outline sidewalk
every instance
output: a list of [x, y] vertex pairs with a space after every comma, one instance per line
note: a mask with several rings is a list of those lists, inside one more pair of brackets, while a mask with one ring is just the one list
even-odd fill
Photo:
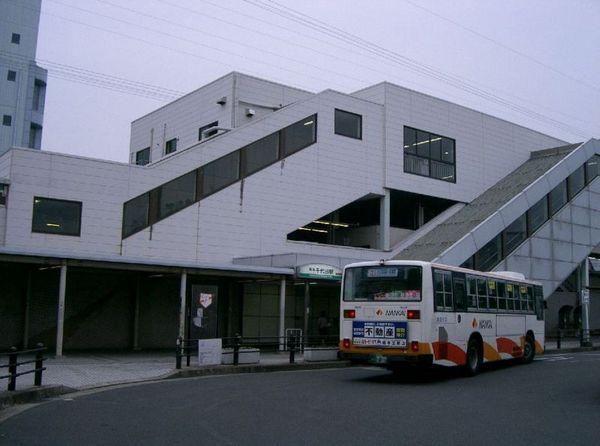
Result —
[[[570, 352], [577, 351], [582, 348], [580, 344], [579, 338], [567, 338], [561, 340], [561, 346], [559, 350], [556, 338], [550, 338], [546, 339], [545, 346], [545, 354], [551, 354], [563, 352]], [[594, 335], [591, 339], [593, 347], [593, 349], [600, 348], [600, 337]]]

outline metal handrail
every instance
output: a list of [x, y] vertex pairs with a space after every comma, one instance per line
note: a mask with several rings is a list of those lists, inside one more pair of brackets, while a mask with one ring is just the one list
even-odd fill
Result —
[[[34, 373], [34, 386], [42, 386], [42, 372], [47, 369], [43, 365], [43, 361], [47, 359], [42, 355], [47, 349], [40, 343], [33, 349], [27, 349], [19, 351], [15, 346], [11, 347], [8, 352], [4, 352], [0, 353], [0, 356], [8, 356], [8, 364], [0, 364], [0, 368], [8, 368], [8, 374], [4, 375], [0, 375], [0, 379], [8, 378], [7, 391], [14, 391], [16, 388], [16, 377], [33, 373]], [[18, 361], [18, 355], [28, 354], [31, 353], [35, 353], [35, 359], [32, 360]], [[30, 364], [35, 363], [34, 369], [18, 372], [18, 367], [22, 365]]]

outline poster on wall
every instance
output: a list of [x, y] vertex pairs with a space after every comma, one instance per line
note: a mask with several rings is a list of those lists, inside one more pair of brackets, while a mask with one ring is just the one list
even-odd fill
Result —
[[218, 303], [218, 287], [213, 285], [192, 285], [192, 291], [190, 313], [190, 319], [189, 323], [190, 331], [189, 336], [193, 339], [209, 339], [217, 337], [218, 311], [217, 313]]

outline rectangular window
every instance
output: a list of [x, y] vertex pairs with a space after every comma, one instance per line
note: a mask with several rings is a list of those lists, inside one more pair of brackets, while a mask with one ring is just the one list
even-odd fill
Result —
[[245, 177], [277, 161], [279, 157], [279, 133], [277, 132], [250, 144], [241, 149], [242, 161], [242, 175]]
[[21, 36], [19, 33], [12, 33], [11, 39], [11, 43], [16, 44], [20, 44], [20, 40]]
[[174, 152], [177, 150], [177, 138], [174, 138], [166, 142], [165, 147], [165, 153], [166, 155]]
[[595, 155], [589, 159], [586, 163], [586, 177], [587, 183], [592, 181], [598, 176], [600, 165], [600, 156]]
[[197, 179], [196, 177], [197, 171], [192, 171], [169, 182], [159, 187], [159, 209], [158, 218], [162, 219], [194, 203], [196, 198], [196, 187]]
[[509, 255], [514, 249], [526, 239], [526, 217], [524, 213], [522, 216], [518, 218], [512, 223], [502, 232], [503, 240], [503, 256], [505, 257]]
[[7, 81], [16, 81], [16, 71], [10, 70], [8, 70], [7, 77]]
[[567, 180], [568, 184], [568, 195], [569, 201], [582, 190], [585, 185], [585, 166], [583, 165], [578, 168], [569, 176]]
[[349, 137], [357, 139], [362, 139], [362, 116], [357, 114], [337, 109], [335, 109], [335, 134]]
[[514, 303], [516, 287], [513, 284], [507, 283], [506, 286], [507, 309], [508, 310], [512, 311], [516, 308], [514, 308]]
[[548, 200], [547, 196], [545, 196], [531, 207], [527, 212], [528, 235], [530, 236], [545, 223], [548, 219]]
[[478, 278], [477, 281], [477, 287], [478, 303], [479, 309], [487, 310], [488, 306], [487, 297], [487, 280], [485, 279]]
[[497, 301], [497, 285], [496, 281], [492, 280], [488, 280], [488, 305], [489, 309], [494, 311], [498, 308]]
[[35, 123], [31, 123], [30, 127], [29, 138], [29, 148], [40, 149], [41, 147], [42, 130], [42, 126]]
[[12, 124], [12, 116], [10, 115], [3, 115], [3, 117], [2, 124], [5, 126], [11, 126]]
[[475, 310], [478, 308], [477, 291], [477, 279], [471, 276], [467, 276], [467, 306], [469, 310]]
[[150, 147], [147, 147], [147, 148], [137, 151], [135, 157], [135, 161], [136, 165], [145, 165], [149, 164], [150, 160]]
[[452, 279], [451, 271], [434, 270], [435, 297], [436, 311], [453, 311], [453, 300]]
[[502, 239], [500, 235], [498, 235], [480, 249], [475, 255], [475, 261], [476, 269], [483, 271], [489, 271], [502, 260]]
[[290, 155], [316, 142], [317, 120], [317, 115], [312, 115], [281, 130], [282, 144], [282, 157]]
[[217, 127], [218, 125], [218, 121], [216, 121], [199, 128], [198, 137], [198, 141], [209, 138], [217, 134], [219, 130], [215, 129], [208, 131], [213, 127]]
[[0, 206], [6, 206], [7, 202], [8, 193], [9, 187], [9, 185], [7, 184], [0, 183]]
[[123, 221], [122, 234], [123, 238], [127, 237], [147, 227], [149, 222], [149, 193], [145, 193], [124, 203], [123, 210]]
[[498, 290], [497, 292], [498, 296], [498, 310], [506, 310], [507, 306], [506, 299], [506, 284], [503, 282], [499, 282], [498, 280], [497, 284]]
[[82, 203], [78, 201], [63, 200], [40, 197], [34, 197], [33, 204], [32, 232], [76, 236], [80, 236], [81, 224]]
[[535, 309], [536, 312], [537, 320], [544, 320], [544, 301], [543, 288], [540, 286], [534, 286]]
[[201, 196], [205, 197], [239, 180], [240, 178], [240, 151], [238, 150], [216, 160], [211, 162], [200, 168]]
[[553, 215], [561, 208], [566, 204], [568, 196], [567, 193], [567, 182], [562, 180], [549, 194], [549, 207], [550, 215]]
[[422, 268], [418, 266], [375, 266], [371, 267], [362, 267], [348, 268], [345, 273], [343, 301], [421, 301], [422, 277]]
[[406, 172], [450, 182], [455, 182], [455, 141], [449, 138], [404, 126], [404, 171]]
[[32, 106], [33, 110], [39, 110], [43, 108], [44, 100], [44, 96], [46, 85], [42, 80], [36, 79], [34, 83], [33, 100]]

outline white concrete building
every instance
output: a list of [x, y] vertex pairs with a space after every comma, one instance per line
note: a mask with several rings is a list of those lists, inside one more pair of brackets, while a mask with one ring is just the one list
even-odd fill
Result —
[[2, 120], [0, 127], [0, 155], [13, 146], [40, 149], [41, 145], [46, 84], [47, 80], [47, 71], [35, 63], [41, 3], [41, 0], [16, 1], [10, 0], [0, 0], [0, 116]]
[[[0, 308], [6, 316], [7, 345], [43, 341], [60, 349], [170, 347], [176, 336], [278, 336], [291, 327], [313, 335], [319, 314], [328, 314], [337, 328], [339, 269], [355, 260], [415, 258], [491, 270], [511, 269], [543, 283], [546, 298], [559, 290], [575, 312], [578, 297], [564, 283], [600, 242], [600, 183], [595, 180], [600, 141], [572, 144], [476, 111], [385, 82], [348, 95], [330, 90], [312, 93], [233, 72], [131, 123], [130, 164], [17, 148], [0, 156], [0, 178], [5, 178], [5, 198], [0, 207], [0, 260], [11, 288]], [[209, 297], [214, 306], [201, 308], [198, 301]], [[559, 322], [549, 316], [550, 330]]]

